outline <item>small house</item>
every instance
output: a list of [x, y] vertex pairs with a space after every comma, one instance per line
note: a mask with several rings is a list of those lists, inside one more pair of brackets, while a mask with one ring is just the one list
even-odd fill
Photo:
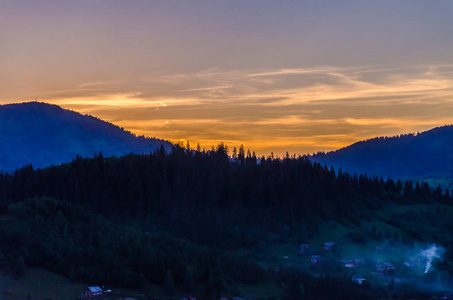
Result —
[[82, 298], [83, 299], [89, 299], [94, 297], [99, 296], [103, 294], [103, 290], [98, 286], [91, 286], [93, 287], [88, 287], [84, 292]]
[[311, 265], [317, 265], [319, 264], [321, 259], [319, 255], [312, 255], [310, 259]]
[[380, 263], [376, 265], [376, 270], [379, 272], [381, 272], [395, 270], [395, 265], [391, 262], [383, 262], [385, 263]]
[[311, 246], [310, 244], [302, 244], [299, 246], [299, 250], [298, 254], [301, 255], [306, 255], [310, 254], [310, 250]]
[[332, 250], [332, 249], [335, 244], [334, 242], [324, 242], [322, 248], [324, 249], [322, 250], [328, 251]]
[[364, 275], [358, 274], [356, 274], [352, 276], [352, 281], [353, 281], [361, 285], [366, 279], [362, 276]]
[[344, 259], [340, 261], [342, 262], [341, 263], [342, 267], [347, 268], [354, 268], [359, 264], [356, 264], [356, 261], [351, 259]]

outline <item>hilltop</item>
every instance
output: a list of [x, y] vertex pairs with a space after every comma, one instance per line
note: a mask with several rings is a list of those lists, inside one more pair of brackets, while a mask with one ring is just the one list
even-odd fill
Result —
[[10, 171], [30, 163], [35, 167], [41, 168], [54, 164], [59, 164], [70, 161], [78, 155], [85, 157], [91, 157], [96, 153], [102, 152], [104, 156], [119, 156], [131, 153], [141, 154], [153, 151], [162, 145], [168, 150], [172, 145], [167, 141], [136, 136], [120, 127], [91, 116], [64, 109], [56, 105], [36, 102], [0, 105], [0, 153], [0, 171]]
[[416, 134], [409, 134], [392, 137], [379, 137], [368, 140], [355, 143], [347, 147], [328, 153], [319, 153], [309, 158], [322, 164], [333, 165], [336, 169], [340, 168], [344, 171], [383, 176], [387, 178], [398, 178], [416, 180], [426, 180], [441, 183], [449, 181], [453, 178], [453, 126], [449, 125], [432, 129], [428, 131]]

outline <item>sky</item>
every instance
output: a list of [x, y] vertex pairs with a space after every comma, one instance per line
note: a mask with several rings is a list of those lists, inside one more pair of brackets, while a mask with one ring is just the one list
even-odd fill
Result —
[[24, 102], [35, 100], [51, 103], [116, 124], [139, 135], [162, 138], [174, 142], [189, 141], [191, 145], [209, 149], [223, 141], [231, 149], [242, 144], [259, 155], [303, 154], [333, 150], [376, 136], [388, 136], [421, 131], [453, 123], [453, 1], [386, 0], [374, 1], [334, 0], [330, 1], [206, 0], [155, 1], [151, 0], [80, 0], [76, 1], [22, 0], [0, 0], [0, 104]]

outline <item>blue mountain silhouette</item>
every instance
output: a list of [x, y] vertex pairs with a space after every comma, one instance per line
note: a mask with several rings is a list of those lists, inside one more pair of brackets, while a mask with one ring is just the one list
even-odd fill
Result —
[[133, 153], [149, 153], [163, 145], [167, 150], [173, 145], [167, 141], [142, 137], [138, 137], [122, 128], [94, 117], [63, 109], [57, 105], [35, 102], [0, 105], [0, 171], [11, 171], [30, 163], [36, 168], [42, 168], [54, 164], [59, 164], [70, 161], [78, 155], [85, 157], [91, 157], [98, 153], [102, 152], [103, 156], [118, 156]]
[[438, 179], [444, 179], [448, 181], [453, 181], [453, 125], [439, 127], [417, 134], [409, 134], [392, 137], [381, 137], [355, 143], [347, 147], [326, 154], [322, 153], [317, 154], [311, 157], [312, 160], [317, 161], [323, 164], [332, 165], [337, 169], [340, 168], [344, 171], [369, 174], [386, 177], [416, 180], [428, 180], [436, 179], [436, 183], [440, 183]]

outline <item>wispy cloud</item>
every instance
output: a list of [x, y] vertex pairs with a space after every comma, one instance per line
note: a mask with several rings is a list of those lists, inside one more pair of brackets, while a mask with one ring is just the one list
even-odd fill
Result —
[[124, 127], [139, 134], [157, 136], [175, 141], [182, 139], [200, 143], [207, 148], [220, 141], [229, 142], [236, 146], [244, 144], [260, 153], [305, 153], [338, 148], [359, 140], [381, 135], [390, 135], [425, 130], [438, 125], [452, 123], [449, 113], [453, 108], [453, 64], [393, 67], [377, 66], [347, 67], [343, 68], [327, 66], [287, 69], [250, 69], [226, 71], [213, 69], [192, 73], [149, 75], [139, 76], [134, 79], [122, 80], [83, 82], [72, 87], [41, 94], [40, 98], [80, 112], [91, 114]]
[[282, 69], [274, 71], [266, 71], [248, 74], [249, 77], [256, 77], [273, 76], [288, 75], [307, 74], [324, 73], [333, 72], [331, 71], [337, 70], [337, 68], [331, 67], [321, 67], [317, 68], [313, 68], [295, 69]]

